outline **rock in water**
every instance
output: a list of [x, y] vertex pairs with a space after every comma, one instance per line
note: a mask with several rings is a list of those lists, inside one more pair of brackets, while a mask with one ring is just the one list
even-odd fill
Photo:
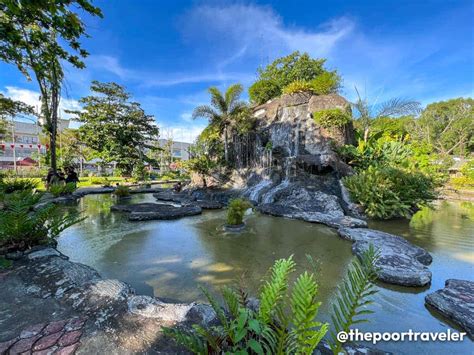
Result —
[[116, 205], [111, 207], [111, 211], [130, 212], [129, 219], [131, 221], [160, 220], [165, 220], [182, 218], [183, 217], [196, 215], [202, 213], [202, 208], [196, 205], [189, 205], [178, 207], [166, 204], [148, 203], [138, 203], [140, 204]]
[[434, 308], [443, 315], [452, 320], [464, 329], [468, 333], [469, 337], [474, 338], [474, 282], [470, 281], [453, 279], [448, 279], [445, 284], [445, 288], [434, 292], [425, 297], [425, 302]]
[[431, 255], [423, 249], [412, 244], [402, 237], [375, 230], [363, 228], [342, 228], [337, 231], [341, 237], [355, 242], [352, 247], [353, 254], [361, 255], [368, 247], [371, 244], [380, 252], [380, 257], [377, 263], [380, 268], [378, 279], [384, 282], [406, 286], [423, 286], [431, 283], [431, 272], [427, 267], [432, 261]]

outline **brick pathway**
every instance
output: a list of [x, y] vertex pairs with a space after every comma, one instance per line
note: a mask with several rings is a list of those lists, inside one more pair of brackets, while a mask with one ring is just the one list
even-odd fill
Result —
[[82, 335], [82, 330], [87, 318], [73, 318], [62, 320], [46, 323], [36, 324], [23, 329], [19, 336], [8, 341], [0, 342], [0, 355], [27, 354], [41, 355], [54, 354], [67, 355], [74, 354], [80, 344], [79, 340]]

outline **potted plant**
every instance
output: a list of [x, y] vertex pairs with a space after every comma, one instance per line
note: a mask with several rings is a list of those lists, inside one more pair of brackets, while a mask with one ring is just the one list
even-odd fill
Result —
[[246, 210], [252, 208], [252, 204], [248, 201], [244, 199], [239, 198], [235, 198], [230, 201], [228, 205], [226, 225], [224, 226], [227, 231], [237, 232], [243, 230], [245, 226], [243, 219]]

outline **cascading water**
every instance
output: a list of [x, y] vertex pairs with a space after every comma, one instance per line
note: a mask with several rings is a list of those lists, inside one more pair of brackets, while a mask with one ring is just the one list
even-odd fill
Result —
[[274, 202], [274, 198], [277, 192], [281, 191], [288, 187], [290, 183], [289, 179], [285, 179], [278, 185], [273, 188], [262, 196], [262, 203], [266, 204], [267, 203], [272, 203]]
[[248, 195], [249, 199], [253, 201], [257, 201], [258, 202], [260, 194], [261, 191], [265, 188], [272, 184], [272, 181], [267, 179], [263, 179], [257, 184], [247, 190], [245, 194]]

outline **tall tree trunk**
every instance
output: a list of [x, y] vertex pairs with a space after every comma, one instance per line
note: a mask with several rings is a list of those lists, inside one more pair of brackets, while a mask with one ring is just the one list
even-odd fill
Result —
[[227, 124], [224, 128], [224, 141], [225, 159], [226, 163], [230, 162], [229, 161], [228, 150], [228, 139]]
[[50, 129], [50, 141], [51, 163], [51, 167], [56, 173], [57, 169], [56, 141], [57, 135], [58, 116], [59, 100], [59, 86], [60, 84], [57, 76], [56, 67], [53, 62], [52, 75], [51, 92]]

